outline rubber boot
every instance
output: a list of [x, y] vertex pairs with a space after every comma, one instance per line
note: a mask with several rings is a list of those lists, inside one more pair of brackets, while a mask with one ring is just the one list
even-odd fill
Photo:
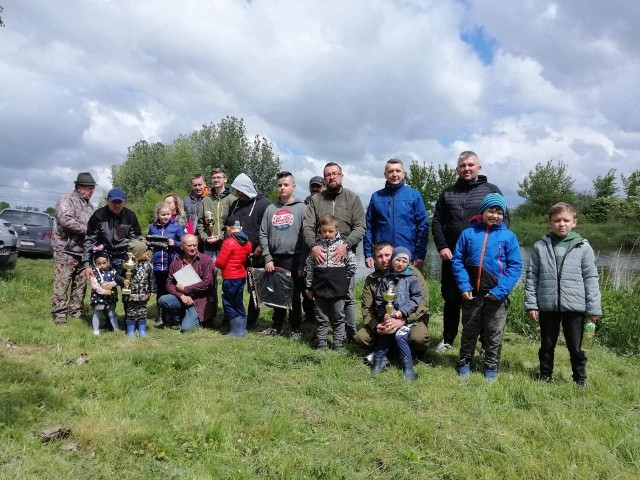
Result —
[[230, 325], [230, 332], [225, 336], [236, 337], [244, 337], [247, 333], [246, 327], [247, 327], [247, 317], [236, 317], [229, 320]]
[[402, 363], [403, 367], [403, 379], [411, 381], [415, 380], [417, 375], [413, 367], [413, 360], [411, 355], [401, 358]]
[[383, 354], [375, 354], [373, 358], [371, 373], [374, 377], [380, 374], [383, 368], [384, 358], [385, 360], [385, 355]]
[[136, 338], [135, 329], [136, 326], [135, 323], [127, 322], [126, 327], [127, 331], [127, 335], [132, 338]]
[[139, 336], [142, 337], [147, 337], [147, 325], [146, 321], [142, 322], [138, 322], [138, 328]]
[[485, 378], [488, 382], [491, 382], [495, 380], [497, 374], [498, 366], [497, 364], [493, 364], [485, 363], [483, 367], [483, 374]]
[[155, 323], [155, 327], [158, 328], [164, 328], [165, 326], [165, 318], [166, 314], [165, 313], [159, 306], [158, 308], [158, 317], [156, 322]]

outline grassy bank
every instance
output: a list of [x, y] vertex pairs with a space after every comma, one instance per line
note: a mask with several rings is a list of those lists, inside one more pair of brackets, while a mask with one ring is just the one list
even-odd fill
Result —
[[[507, 332], [498, 381], [489, 385], [477, 373], [467, 382], [460, 382], [454, 371], [457, 348], [416, 367], [420, 378], [414, 383], [402, 381], [400, 370], [392, 368], [373, 380], [354, 348], [340, 353], [316, 352], [305, 343], [295, 343], [283, 338], [260, 338], [253, 334], [244, 339], [226, 339], [218, 331], [199, 331], [188, 335], [152, 329], [148, 339], [132, 341], [122, 335], [106, 334], [94, 338], [86, 322], [77, 319], [65, 327], [54, 327], [48, 315], [51, 280], [51, 261], [20, 259], [17, 271], [0, 277], [0, 340], [0, 478], [17, 479], [45, 478], [102, 479], [122, 478], [343, 479], [517, 479], [600, 478], [635, 479], [640, 468], [639, 359], [620, 356], [601, 346], [589, 353], [589, 384], [585, 390], [572, 387], [567, 353], [558, 348], [556, 381], [549, 386], [532, 380], [537, 370], [536, 344], [524, 336]], [[69, 438], [42, 444], [38, 432], [59, 423], [71, 427]], [[433, 344], [440, 340], [437, 314], [432, 322]], [[83, 353], [90, 361], [75, 364]], [[310, 340], [310, 325], [304, 335]]]

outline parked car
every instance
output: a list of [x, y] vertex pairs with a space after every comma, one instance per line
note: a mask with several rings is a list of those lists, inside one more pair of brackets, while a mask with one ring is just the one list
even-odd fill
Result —
[[0, 220], [0, 269], [8, 269], [15, 268], [18, 255], [18, 246], [20, 241], [16, 232], [10, 222]]
[[48, 256], [52, 256], [53, 252], [51, 239], [53, 226], [53, 220], [48, 214], [39, 212], [13, 209], [5, 209], [0, 214], [0, 219], [11, 223], [20, 239], [18, 250], [21, 253], [27, 253], [40, 254]]

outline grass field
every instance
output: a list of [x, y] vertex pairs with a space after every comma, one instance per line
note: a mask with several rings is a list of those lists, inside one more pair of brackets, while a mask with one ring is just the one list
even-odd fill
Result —
[[[0, 274], [0, 478], [7, 479], [210, 479], [612, 479], [638, 479], [640, 471], [640, 362], [633, 356], [618, 356], [601, 346], [589, 353], [588, 386], [582, 389], [572, 386], [568, 356], [562, 345], [556, 352], [556, 381], [552, 384], [537, 383], [537, 344], [507, 331], [498, 381], [488, 385], [478, 372], [464, 383], [455, 375], [456, 348], [417, 366], [418, 380], [412, 383], [401, 380], [401, 370], [392, 367], [373, 379], [354, 346], [341, 353], [313, 351], [307, 343], [296, 343], [284, 338], [259, 338], [253, 333], [243, 339], [224, 338], [220, 331], [202, 330], [189, 334], [150, 328], [149, 338], [135, 340], [109, 333], [94, 338], [86, 321], [76, 320], [64, 327], [54, 327], [49, 315], [52, 269], [51, 260], [20, 258], [16, 272]], [[60, 423], [72, 429], [68, 437], [43, 444], [39, 432]], [[441, 339], [437, 313], [431, 324], [433, 345]], [[269, 313], [264, 309], [262, 326], [267, 326]], [[89, 361], [75, 363], [85, 353]], [[310, 340], [311, 326], [307, 325], [306, 338]]]

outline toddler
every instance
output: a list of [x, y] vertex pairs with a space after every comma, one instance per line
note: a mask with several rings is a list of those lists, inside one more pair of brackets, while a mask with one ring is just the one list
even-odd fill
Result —
[[131, 280], [125, 279], [123, 284], [130, 289], [130, 294], [123, 296], [127, 334], [134, 339], [136, 336], [135, 332], [137, 326], [139, 337], [147, 337], [147, 301], [155, 296], [157, 289], [152, 267], [149, 261], [149, 256], [147, 250], [147, 244], [139, 240], [130, 240], [128, 246], [128, 252], [131, 253], [136, 263], [135, 268], [131, 271]]
[[120, 331], [116, 314], [117, 293], [116, 284], [124, 287], [124, 278], [119, 275], [111, 265], [109, 255], [104, 249], [103, 245], [93, 247], [92, 258], [91, 295], [91, 305], [93, 309], [92, 324], [93, 334], [97, 336], [100, 335], [100, 320], [106, 316], [109, 320], [115, 333]]

